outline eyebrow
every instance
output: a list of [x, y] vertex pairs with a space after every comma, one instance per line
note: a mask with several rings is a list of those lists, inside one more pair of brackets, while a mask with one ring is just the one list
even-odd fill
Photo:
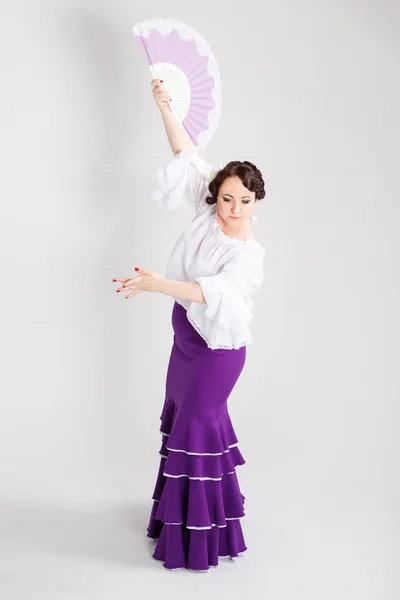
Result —
[[[228, 194], [223, 194], [223, 196], [231, 196], [229, 197], [233, 198], [233, 196]], [[251, 199], [250, 196], [242, 196], [242, 198], [247, 198]]]

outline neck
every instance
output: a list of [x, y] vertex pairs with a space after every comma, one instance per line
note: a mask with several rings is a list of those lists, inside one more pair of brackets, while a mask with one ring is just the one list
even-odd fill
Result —
[[233, 229], [229, 227], [219, 214], [217, 209], [216, 214], [217, 221], [220, 227], [224, 234], [230, 237], [236, 237], [245, 241], [248, 237], [249, 225], [247, 220], [244, 225], [239, 229]]

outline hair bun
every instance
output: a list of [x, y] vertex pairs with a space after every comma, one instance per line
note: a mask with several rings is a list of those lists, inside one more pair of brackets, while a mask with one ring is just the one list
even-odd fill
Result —
[[255, 192], [256, 201], [264, 198], [266, 194], [264, 181], [260, 170], [254, 164], [249, 161], [230, 161], [226, 166], [220, 165], [218, 170], [213, 170], [210, 176], [208, 189], [211, 195], [206, 198], [206, 203], [211, 205], [216, 203], [220, 186], [227, 177], [238, 176], [241, 180], [244, 186], [250, 191]]

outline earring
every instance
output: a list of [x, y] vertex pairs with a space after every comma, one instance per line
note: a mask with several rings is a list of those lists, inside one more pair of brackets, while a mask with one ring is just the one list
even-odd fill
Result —
[[252, 214], [250, 218], [252, 222], [256, 222], [258, 220], [258, 216], [254, 214]]

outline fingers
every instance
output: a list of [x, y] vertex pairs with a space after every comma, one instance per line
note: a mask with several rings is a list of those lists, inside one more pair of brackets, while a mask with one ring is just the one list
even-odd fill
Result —
[[152, 272], [153, 271], [142, 268], [137, 268], [136, 266], [135, 271], [136, 271], [140, 273], [140, 274], [151, 275]]
[[122, 292], [126, 292], [128, 290], [132, 290], [133, 288], [129, 285], [125, 285], [120, 288], [115, 289], [116, 293]]
[[137, 289], [137, 283], [135, 286], [135, 281], [132, 279], [131, 279], [127, 281], [119, 288], [119, 291], [125, 291], [129, 289]]
[[112, 282], [120, 282], [122, 283], [121, 287], [115, 289], [116, 292], [126, 291], [128, 289], [132, 289], [132, 284], [133, 286], [134, 280], [131, 278], [113, 278]]
[[151, 83], [152, 85], [152, 93], [155, 100], [158, 106], [161, 107], [167, 104], [172, 101], [171, 97], [165, 88], [161, 85], [162, 81], [161, 79], [153, 79]]
[[122, 287], [126, 287], [129, 286], [134, 285], [134, 279], [138, 279], [136, 278], [131, 278], [129, 279], [124, 282]]
[[[141, 280], [140, 274], [136, 277], [126, 278], [113, 278], [112, 282], [121, 282], [123, 285], [120, 287], [126, 287], [127, 285], [131, 285]], [[141, 269], [141, 272], [144, 273], [145, 269]], [[150, 274], [150, 271], [146, 272]]]
[[139, 293], [144, 290], [137, 287], [137, 284], [142, 282], [143, 278], [142, 276], [146, 270], [150, 275], [151, 271], [142, 269], [140, 269], [142, 275], [138, 275], [137, 277], [131, 278], [113, 278], [112, 282], [121, 282], [123, 285], [115, 290], [117, 293], [122, 292], [126, 292], [129, 290], [133, 290], [125, 296], [125, 299], [131, 298]]
[[134, 291], [129, 294], [125, 296], [125, 300], [126, 299], [130, 298], [140, 293], [143, 290], [136, 290]]
[[130, 290], [137, 292], [142, 291], [139, 289], [131, 283], [126, 283], [128, 284], [125, 284], [121, 287], [117, 289], [116, 290], [117, 293], [122, 292], [126, 292]]
[[164, 100], [166, 101], [170, 99], [170, 96], [166, 89], [161, 87], [157, 87], [153, 88], [153, 95], [156, 100]]

